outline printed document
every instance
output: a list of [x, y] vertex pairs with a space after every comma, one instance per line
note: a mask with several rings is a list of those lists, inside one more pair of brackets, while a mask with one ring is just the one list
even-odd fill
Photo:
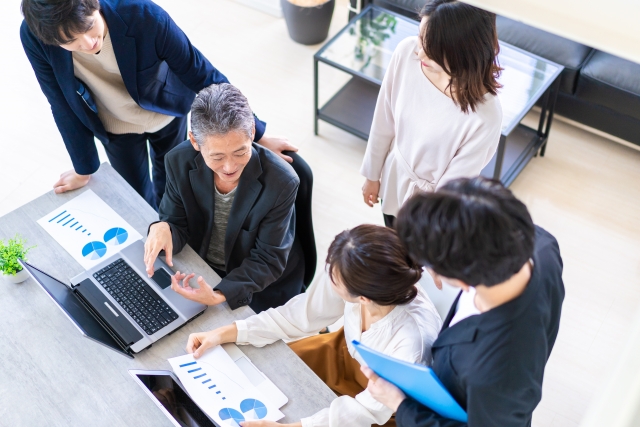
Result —
[[143, 237], [137, 231], [91, 190], [87, 190], [81, 194], [37, 221], [85, 270], [92, 268], [104, 258], [112, 255]]
[[273, 421], [281, 420], [285, 416], [262, 392], [252, 385], [250, 381], [220, 345], [208, 351], [197, 360], [190, 354], [170, 359], [168, 359], [174, 371], [195, 403], [220, 425], [225, 426], [239, 427], [239, 423], [246, 420], [258, 420], [263, 419]]

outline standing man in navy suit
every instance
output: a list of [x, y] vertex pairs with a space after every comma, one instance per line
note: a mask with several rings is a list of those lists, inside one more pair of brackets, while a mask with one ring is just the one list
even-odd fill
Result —
[[[20, 32], [22, 43], [42, 90], [50, 103], [54, 118], [71, 158], [74, 169], [63, 173], [54, 186], [55, 193], [60, 193], [85, 186], [100, 165], [94, 138], [102, 141], [111, 164], [152, 207], [157, 208], [164, 193], [166, 179], [164, 155], [187, 138], [187, 115], [197, 92], [213, 84], [229, 82], [194, 46], [166, 12], [150, 0], [22, 0], [23, 21]], [[290, 161], [281, 151], [289, 150], [298, 151], [283, 138], [264, 135], [266, 124], [255, 116], [255, 140]], [[152, 162], [153, 180], [149, 175], [149, 156]]]

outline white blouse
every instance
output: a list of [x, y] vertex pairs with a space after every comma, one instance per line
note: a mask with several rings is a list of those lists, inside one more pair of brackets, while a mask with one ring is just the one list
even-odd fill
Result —
[[[237, 344], [249, 344], [260, 347], [282, 339], [293, 339], [305, 337], [315, 334], [344, 316], [344, 331], [349, 353], [363, 366], [364, 362], [351, 343], [356, 340], [373, 349], [388, 355], [408, 362], [427, 364], [431, 363], [431, 347], [441, 327], [442, 322], [434, 306], [421, 287], [417, 284], [418, 294], [413, 301], [405, 305], [395, 307], [388, 315], [372, 324], [368, 331], [362, 332], [360, 304], [346, 303], [334, 290], [326, 272], [304, 293], [293, 298], [283, 306], [268, 310], [243, 320], [236, 321], [238, 331]], [[336, 398], [329, 407], [320, 411], [314, 415], [301, 420], [303, 427], [318, 427], [322, 426], [339, 427], [362, 427], [386, 423], [392, 415], [392, 410], [375, 400], [365, 389], [354, 398], [343, 396]]]
[[498, 145], [501, 132], [502, 110], [498, 97], [487, 94], [483, 103], [477, 105], [475, 112], [463, 113], [454, 102], [431, 83], [422, 72], [420, 61], [416, 54], [418, 39], [414, 35], [402, 41], [394, 52], [379, 93], [368, 143], [360, 173], [371, 181], [381, 181], [379, 196], [382, 200], [382, 213], [395, 216], [405, 201], [420, 190], [432, 192], [454, 178], [478, 176], [494, 155]]

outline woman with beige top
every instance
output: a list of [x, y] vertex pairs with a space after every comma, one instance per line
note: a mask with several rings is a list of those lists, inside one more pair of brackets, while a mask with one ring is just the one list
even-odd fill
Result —
[[363, 188], [364, 202], [372, 207], [381, 198], [385, 224], [392, 226], [394, 218], [404, 202], [418, 191], [433, 191], [454, 178], [477, 176], [493, 157], [498, 145], [501, 131], [502, 111], [497, 95], [499, 68], [497, 63], [498, 43], [494, 14], [454, 0], [430, 0], [422, 10], [419, 36], [406, 38], [397, 46], [385, 75], [379, 95], [361, 173], [366, 178]]
[[[431, 346], [443, 323], [429, 298], [417, 284], [421, 276], [421, 268], [412, 261], [393, 229], [372, 225], [362, 225], [338, 235], [330, 246], [327, 258], [328, 272], [305, 293], [297, 296], [284, 305], [209, 332], [190, 334], [186, 350], [199, 358], [208, 348], [224, 343], [233, 342], [261, 347], [281, 339], [289, 340], [303, 338], [290, 344], [291, 349], [339, 396], [325, 409], [288, 426], [293, 427], [318, 427], [322, 426], [343, 427], [362, 427], [374, 425], [395, 425], [391, 410], [373, 399], [366, 390], [367, 380], [360, 370], [363, 361], [352, 346], [352, 340], [357, 340], [377, 351], [408, 362], [429, 364], [431, 360]], [[344, 327], [337, 332], [317, 335], [319, 331], [334, 323], [344, 316]], [[241, 427], [272, 427], [280, 424], [264, 420], [242, 422]]]

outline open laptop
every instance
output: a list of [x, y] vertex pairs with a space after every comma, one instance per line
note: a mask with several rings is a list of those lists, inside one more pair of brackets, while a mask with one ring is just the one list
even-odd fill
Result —
[[144, 245], [141, 241], [137, 241], [83, 273], [71, 279], [70, 286], [54, 278], [26, 262], [21, 261], [22, 265], [33, 278], [47, 293], [81, 332], [85, 336], [130, 357], [177, 329], [204, 312], [207, 306], [188, 300], [171, 290], [171, 270], [160, 258], [156, 259], [154, 266], [154, 277], [148, 278], [146, 274], [146, 267], [143, 260]]

